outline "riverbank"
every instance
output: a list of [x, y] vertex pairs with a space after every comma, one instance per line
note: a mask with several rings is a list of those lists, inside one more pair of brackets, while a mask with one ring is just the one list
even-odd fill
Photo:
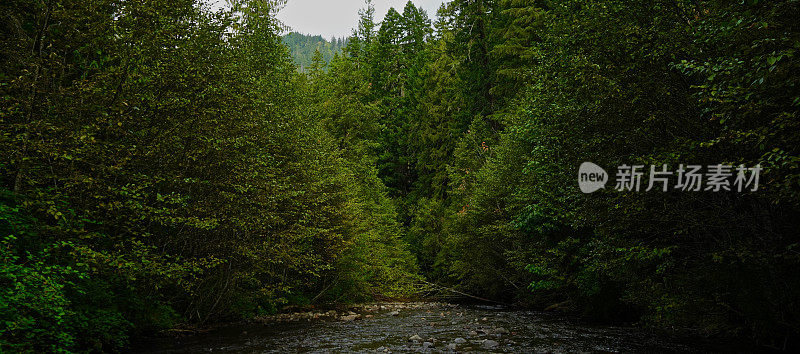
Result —
[[262, 317], [248, 322], [220, 326], [201, 333], [149, 340], [135, 344], [133, 353], [186, 353], [209, 352], [251, 353], [294, 352], [452, 352], [473, 351], [500, 352], [707, 352], [750, 351], [757, 350], [729, 343], [650, 332], [639, 328], [590, 324], [574, 316], [557, 313], [512, 309], [500, 306], [465, 305], [417, 302], [413, 303], [388, 303], [366, 304], [337, 309], [306, 311]]

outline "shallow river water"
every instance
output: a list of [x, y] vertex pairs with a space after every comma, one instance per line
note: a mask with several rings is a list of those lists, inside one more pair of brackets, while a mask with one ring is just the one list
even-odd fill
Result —
[[727, 352], [732, 351], [749, 352], [747, 348], [657, 334], [636, 328], [592, 325], [573, 317], [552, 313], [511, 309], [495, 306], [461, 305], [430, 303], [376, 305], [338, 314], [332, 317], [310, 318], [290, 318], [286, 321], [267, 320], [262, 323], [252, 323], [223, 326], [205, 333], [175, 338], [158, 338], [136, 343], [134, 352], [149, 353], [192, 353], [215, 352], [250, 353], [313, 352], [518, 352], [524, 353], [551, 352]]

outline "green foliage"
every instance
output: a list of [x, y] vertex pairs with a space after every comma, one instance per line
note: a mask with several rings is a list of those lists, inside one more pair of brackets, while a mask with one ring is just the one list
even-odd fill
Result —
[[[378, 129], [354, 125], [368, 107], [353, 106], [321, 115], [316, 120], [306, 114], [305, 78], [297, 72], [280, 35], [272, 1], [233, 1], [231, 11], [207, 12], [196, 1], [152, 1], [136, 2], [106, 1], [87, 6], [69, 3], [4, 2], [0, 7], [4, 20], [0, 61], [0, 127], [0, 180], [4, 191], [2, 237], [2, 290], [0, 343], [10, 351], [115, 351], [125, 345], [129, 334], [165, 329], [179, 322], [203, 322], [273, 312], [287, 304], [407, 297], [417, 274], [414, 260], [399, 239], [403, 235], [367, 150], [371, 140], [350, 139], [339, 132]], [[317, 56], [314, 75], [322, 75], [322, 55]], [[350, 83], [340, 79], [344, 91]]]
[[[345, 50], [369, 84], [354, 92], [360, 101], [373, 105], [382, 131], [379, 141], [379, 174], [399, 207], [400, 220], [406, 227], [406, 239], [427, 278], [484, 296], [544, 306], [556, 303], [605, 319], [634, 320], [656, 327], [689, 328], [709, 334], [748, 335], [779, 343], [798, 331], [796, 298], [800, 293], [796, 273], [796, 215], [798, 211], [797, 46], [797, 1], [694, 2], [548, 1], [505, 0], [501, 1], [453, 1], [439, 8], [435, 31], [424, 37], [410, 33], [413, 5], [401, 14], [391, 9], [375, 35], [351, 38], [359, 50]], [[761, 191], [750, 194], [708, 193], [580, 193], [575, 182], [575, 170], [585, 160], [610, 168], [624, 164], [739, 164], [763, 166]], [[361, 22], [372, 23], [368, 15]]]
[[[754, 2], [647, 3], [570, 1], [560, 3], [509, 1], [499, 3], [501, 14], [493, 30], [500, 42], [490, 50], [499, 77], [514, 76], [497, 82], [488, 92], [512, 96], [489, 117], [501, 117], [500, 146], [482, 162], [475, 138], [464, 138], [455, 155], [455, 166], [479, 168], [474, 177], [450, 175], [457, 187], [448, 194], [466, 208], [453, 208], [454, 231], [448, 232], [456, 250], [450, 267], [459, 283], [496, 296], [512, 294], [528, 272], [532, 301], [545, 304], [564, 298], [594, 316], [621, 318], [631, 315], [649, 325], [691, 328], [708, 333], [745, 334], [780, 342], [798, 331], [797, 315], [798, 278], [788, 270], [797, 267], [798, 258], [790, 252], [796, 244], [797, 193], [796, 78], [787, 76], [796, 71], [797, 27], [789, 18], [798, 12], [794, 1]], [[617, 193], [606, 191], [584, 196], [575, 185], [575, 171], [582, 161], [592, 161], [606, 167], [637, 163], [676, 167], [679, 163], [763, 165], [765, 182], [758, 194], [700, 193]], [[491, 131], [471, 128], [482, 140], [491, 140]], [[491, 251], [483, 257], [457, 258], [457, 254]], [[491, 278], [501, 277], [508, 285], [500, 288]]]
[[377, 164], [378, 139], [381, 128], [376, 107], [360, 100], [369, 90], [364, 71], [357, 69], [358, 62], [348, 57], [336, 56], [328, 72], [311, 71], [308, 76], [308, 95], [304, 108], [312, 120], [319, 123], [323, 130], [329, 134], [324, 140], [328, 141], [337, 152], [349, 187], [350, 205], [358, 220], [353, 226], [360, 237], [354, 239], [347, 253], [336, 267], [339, 271], [326, 290], [318, 294], [340, 299], [345, 297], [360, 300], [366, 296], [389, 297], [407, 297], [412, 293], [417, 271], [415, 261], [401, 237], [403, 232], [394, 205], [378, 175]]
[[[0, 270], [0, 337], [0, 348], [15, 352], [59, 352], [83, 348], [115, 350], [127, 345], [127, 334], [132, 324], [124, 319], [120, 311], [108, 302], [113, 295], [107, 292], [108, 283], [99, 284], [90, 278], [94, 271], [86, 260], [75, 256], [79, 247], [72, 241], [57, 241], [45, 234], [37, 234], [33, 226], [37, 221], [24, 213], [24, 207], [14, 203], [9, 191], [3, 191], [0, 206], [0, 228], [4, 237], [0, 242], [0, 256], [3, 266]], [[99, 285], [105, 289], [96, 289]]]

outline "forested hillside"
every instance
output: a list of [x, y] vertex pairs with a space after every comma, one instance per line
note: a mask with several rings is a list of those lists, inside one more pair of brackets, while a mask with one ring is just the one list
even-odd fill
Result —
[[318, 35], [306, 35], [296, 32], [292, 32], [282, 36], [282, 41], [289, 49], [295, 64], [303, 71], [313, 65], [314, 56], [318, 52], [324, 62], [329, 63], [335, 55], [340, 53], [347, 43], [347, 39], [343, 38], [332, 38], [331, 42]]
[[[418, 297], [423, 281], [499, 302], [576, 312], [594, 319], [746, 340], [780, 349], [797, 348], [800, 335], [800, 58], [800, 2], [793, 0], [605, 1], [452, 0], [430, 15], [409, 2], [403, 9], [391, 9], [379, 24], [368, 0], [352, 37], [328, 46], [321, 37], [281, 36], [273, 1], [236, 0], [230, 10], [205, 11], [196, 0], [103, 1], [87, 3], [15, 0], [0, 2], [0, 237], [0, 350], [12, 352], [115, 351], [127, 346], [130, 336], [176, 326], [271, 314], [286, 306]], [[588, 195], [578, 188], [578, 168], [584, 160], [596, 163], [614, 175], [618, 166], [740, 165], [761, 168], [758, 190], [713, 190], [625, 191], [610, 186]], [[288, 46], [306, 48], [293, 64]]]

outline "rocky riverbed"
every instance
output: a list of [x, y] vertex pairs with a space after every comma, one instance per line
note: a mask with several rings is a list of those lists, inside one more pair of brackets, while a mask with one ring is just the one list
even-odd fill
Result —
[[283, 314], [255, 319], [249, 323], [225, 326], [203, 333], [154, 339], [137, 343], [133, 352], [166, 353], [231, 352], [240, 353], [317, 352], [465, 352], [471, 351], [500, 352], [690, 352], [725, 351], [734, 347], [740, 352], [743, 348], [697, 340], [656, 334], [635, 328], [592, 325], [573, 317], [553, 313], [510, 309], [498, 306], [460, 305], [437, 303], [382, 303], [358, 306], [342, 310], [314, 311]]

